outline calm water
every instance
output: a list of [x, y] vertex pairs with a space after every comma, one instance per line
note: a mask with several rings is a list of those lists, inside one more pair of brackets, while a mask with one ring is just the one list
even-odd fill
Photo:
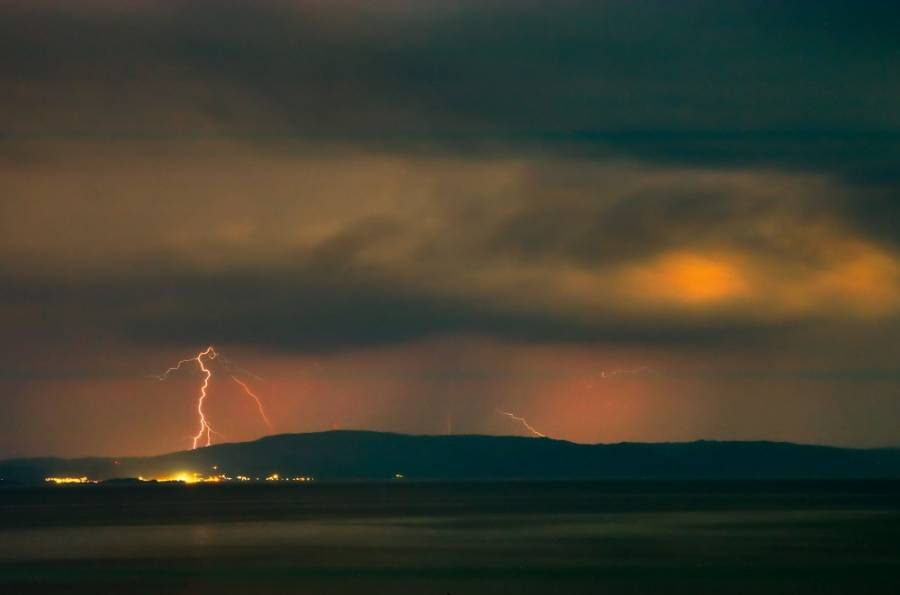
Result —
[[0, 591], [11, 593], [110, 593], [122, 590], [133, 593], [435, 593], [885, 593], [900, 592], [900, 482], [703, 482], [625, 482], [418, 484], [414, 483], [233, 486], [87, 487], [0, 490]]

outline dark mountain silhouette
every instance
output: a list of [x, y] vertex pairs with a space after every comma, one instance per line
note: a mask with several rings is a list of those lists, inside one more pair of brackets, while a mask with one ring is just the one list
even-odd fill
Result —
[[408, 479], [444, 480], [651, 478], [845, 478], [900, 477], [900, 449], [853, 449], [771, 442], [624, 443], [587, 445], [552, 439], [477, 435], [431, 436], [358, 431], [334, 431], [318, 433], [274, 435], [251, 442], [224, 444], [152, 457], [67, 459], [37, 458], [0, 461], [0, 476], [5, 484], [42, 483], [47, 476], [86, 476], [95, 480], [134, 477], [161, 477], [179, 472], [220, 473], [262, 478], [274, 473], [284, 476], [310, 475], [319, 480], [386, 480], [401, 474]]

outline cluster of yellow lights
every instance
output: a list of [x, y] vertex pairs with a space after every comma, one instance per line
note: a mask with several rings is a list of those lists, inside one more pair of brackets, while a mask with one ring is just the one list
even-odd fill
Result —
[[233, 481], [233, 478], [224, 474], [210, 475], [205, 476], [195, 472], [179, 472], [172, 475], [148, 478], [144, 477], [138, 477], [142, 481], [179, 482], [191, 484], [196, 483], [217, 483], [229, 481]]
[[[251, 477], [243, 475], [238, 475], [233, 477], [225, 474], [209, 475], [205, 476], [195, 472], [179, 472], [171, 475], [151, 478], [139, 477], [140, 481], [180, 482], [189, 484], [200, 483], [244, 482], [257, 481], [262, 479], [258, 477]], [[264, 478], [265, 481], [276, 482], [284, 481], [303, 482], [314, 481], [313, 477], [309, 476], [281, 477], [278, 473], [274, 473]]]
[[[225, 474], [205, 475], [195, 472], [182, 471], [167, 475], [155, 477], [138, 476], [138, 480], [146, 482], [178, 482], [188, 484], [205, 483], [240, 482], [261, 481], [261, 477], [251, 477], [243, 475], [231, 476]], [[46, 477], [45, 482], [57, 485], [68, 484], [94, 484], [99, 482], [86, 477]], [[269, 482], [310, 482], [315, 480], [312, 476], [283, 477], [276, 472], [263, 479]]]
[[309, 476], [281, 477], [278, 473], [273, 473], [265, 478], [266, 481], [276, 482], [283, 481], [301, 482], [314, 481], [314, 477]]

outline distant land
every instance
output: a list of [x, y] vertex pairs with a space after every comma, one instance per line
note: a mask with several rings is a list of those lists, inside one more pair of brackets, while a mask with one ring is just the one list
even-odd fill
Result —
[[234, 478], [242, 475], [251, 481], [268, 477], [312, 477], [316, 480], [520, 480], [711, 478], [900, 478], [900, 448], [855, 449], [761, 441], [747, 442], [700, 441], [685, 443], [625, 443], [588, 445], [546, 438], [475, 435], [411, 435], [365, 431], [331, 431], [318, 433], [280, 434], [245, 443], [231, 443], [151, 457], [99, 458], [27, 458], [0, 461], [0, 485], [41, 484], [48, 477], [86, 477], [99, 482], [119, 478], [171, 478], [180, 474], [219, 475]]

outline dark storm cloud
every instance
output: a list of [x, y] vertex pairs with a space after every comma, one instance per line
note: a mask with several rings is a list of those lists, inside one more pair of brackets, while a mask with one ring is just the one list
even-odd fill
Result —
[[321, 262], [312, 262], [306, 269], [292, 271], [289, 277], [282, 272], [240, 271], [211, 275], [172, 271], [127, 282], [38, 283], [32, 280], [15, 280], [16, 291], [0, 294], [3, 306], [13, 305], [24, 298], [46, 310], [42, 325], [30, 325], [28, 335], [20, 340], [61, 336], [78, 337], [97, 327], [143, 343], [194, 347], [203, 343], [253, 345], [281, 350], [323, 353], [411, 341], [434, 336], [458, 334], [493, 335], [517, 342], [602, 344], [606, 343], [676, 345], [682, 348], [724, 346], [737, 340], [745, 346], [791, 330], [799, 325], [793, 321], [751, 322], [738, 316], [710, 321], [700, 317], [648, 317], [640, 321], [605, 317], [588, 322], [562, 313], [516, 313], [492, 304], [480, 304], [475, 300], [430, 295], [372, 280], [342, 280], [325, 272]]
[[900, 8], [895, 2], [832, 1], [779, 3], [735, 2], [477, 2], [447, 3], [193, 2], [148, 1], [119, 5], [99, 1], [7, 3], [0, 24], [0, 74], [4, 87], [0, 133], [9, 139], [42, 137], [158, 139], [169, 142], [213, 135], [239, 136], [270, 148], [277, 137], [327, 139], [406, 152], [435, 151], [468, 154], [552, 153], [602, 159], [621, 157], [688, 165], [796, 169], [841, 174], [864, 188], [843, 207], [849, 219], [887, 241], [896, 241], [900, 184], [896, 174], [900, 160], [900, 73]]
[[[584, 340], [703, 336], [778, 327], [839, 310], [885, 312], [893, 301], [893, 249], [896, 233], [900, 132], [899, 8], [892, 2], [409, 2], [89, 2], [7, 2], [0, 20], [0, 150], [12, 190], [5, 203], [9, 304], [83, 304], [93, 323], [143, 338], [201, 341], [210, 337], [297, 347], [381, 343], [450, 332], [486, 332], [517, 338]], [[345, 163], [321, 173], [302, 160], [332, 151]], [[32, 276], [65, 278], [38, 297]], [[359, 157], [372, 154], [409, 165], [369, 164]], [[241, 149], [192, 146], [221, 138]], [[765, 298], [775, 305], [776, 319], [759, 316]], [[331, 192], [348, 175], [364, 182]], [[275, 162], [243, 177], [249, 162]], [[398, 200], [372, 198], [382, 186]], [[712, 293], [693, 294], [690, 286], [707, 284]], [[664, 304], [650, 304], [658, 284]]]
[[[8, 452], [160, 452], [181, 444], [195, 422], [194, 375], [160, 384], [148, 376], [211, 343], [271, 383], [261, 388], [279, 431], [311, 431], [340, 425], [404, 431], [517, 432], [495, 409], [523, 414], [549, 435], [582, 441], [764, 438], [861, 444], [896, 443], [896, 347], [900, 333], [900, 109], [900, 6], [897, 2], [817, 1], [258, 0], [10, 0], [0, 3], [0, 439], [0, 451]], [[239, 416], [210, 410], [228, 439], [253, 438]], [[227, 406], [228, 388], [214, 382], [214, 406]], [[610, 369], [648, 372], [605, 376]]]
[[873, 236], [884, 242], [900, 243], [900, 182], [892, 185], [861, 191], [861, 196], [846, 201], [841, 205], [844, 213], [850, 221], [854, 222]]
[[[142, 341], [187, 344], [229, 342], [311, 351], [356, 348], [455, 333], [490, 334], [512, 340], [697, 346], [754, 343], [815, 320], [858, 315], [890, 315], [897, 302], [896, 264], [890, 253], [868, 245], [836, 216], [843, 191], [827, 178], [755, 172], [656, 168], [624, 163], [602, 165], [590, 161], [417, 159], [364, 155], [253, 161], [243, 147], [196, 149], [164, 157], [115, 151], [24, 167], [7, 176], [10, 188], [31, 187], [30, 195], [6, 200], [2, 239], [5, 284], [0, 294], [4, 307], [32, 321], [29, 332], [73, 336], [94, 328]], [[161, 158], [168, 176], [155, 179]], [[260, 180], [270, 189], [260, 196]]]
[[490, 245], [491, 250], [533, 260], [560, 259], [592, 264], [628, 261], [683, 246], [734, 246], [758, 253], [801, 260], [811, 255], [801, 254], [791, 238], [773, 233], [771, 225], [813, 226], [831, 218], [836, 207], [841, 204], [841, 196], [833, 192], [814, 196], [791, 195], [783, 189], [759, 184], [750, 189], [741, 189], [714, 179], [668, 178], [643, 184], [620, 193], [609, 191], [610, 180], [596, 173], [566, 167], [533, 173], [529, 185], [535, 192], [523, 200], [521, 208], [497, 226]]
[[[256, 135], [319, 135], [375, 143], [421, 140], [459, 149], [491, 144], [630, 154], [645, 158], [710, 163], [755, 163], [826, 168], [872, 175], [890, 171], [898, 155], [900, 117], [894, 108], [900, 89], [896, 66], [900, 53], [900, 10], [894, 2], [819, 2], [767, 3], [729, 2], [502, 2], [424, 3], [216, 2], [146, 2], [130, 10], [66, 7], [9, 10], [3, 21], [3, 77], [22, 93], [4, 101], [12, 106], [4, 132], [29, 135], [65, 133], [179, 135], [214, 132]], [[105, 96], [105, 84], [121, 90], [114, 100], [127, 114]], [[45, 93], [28, 87], [48, 83]]]

